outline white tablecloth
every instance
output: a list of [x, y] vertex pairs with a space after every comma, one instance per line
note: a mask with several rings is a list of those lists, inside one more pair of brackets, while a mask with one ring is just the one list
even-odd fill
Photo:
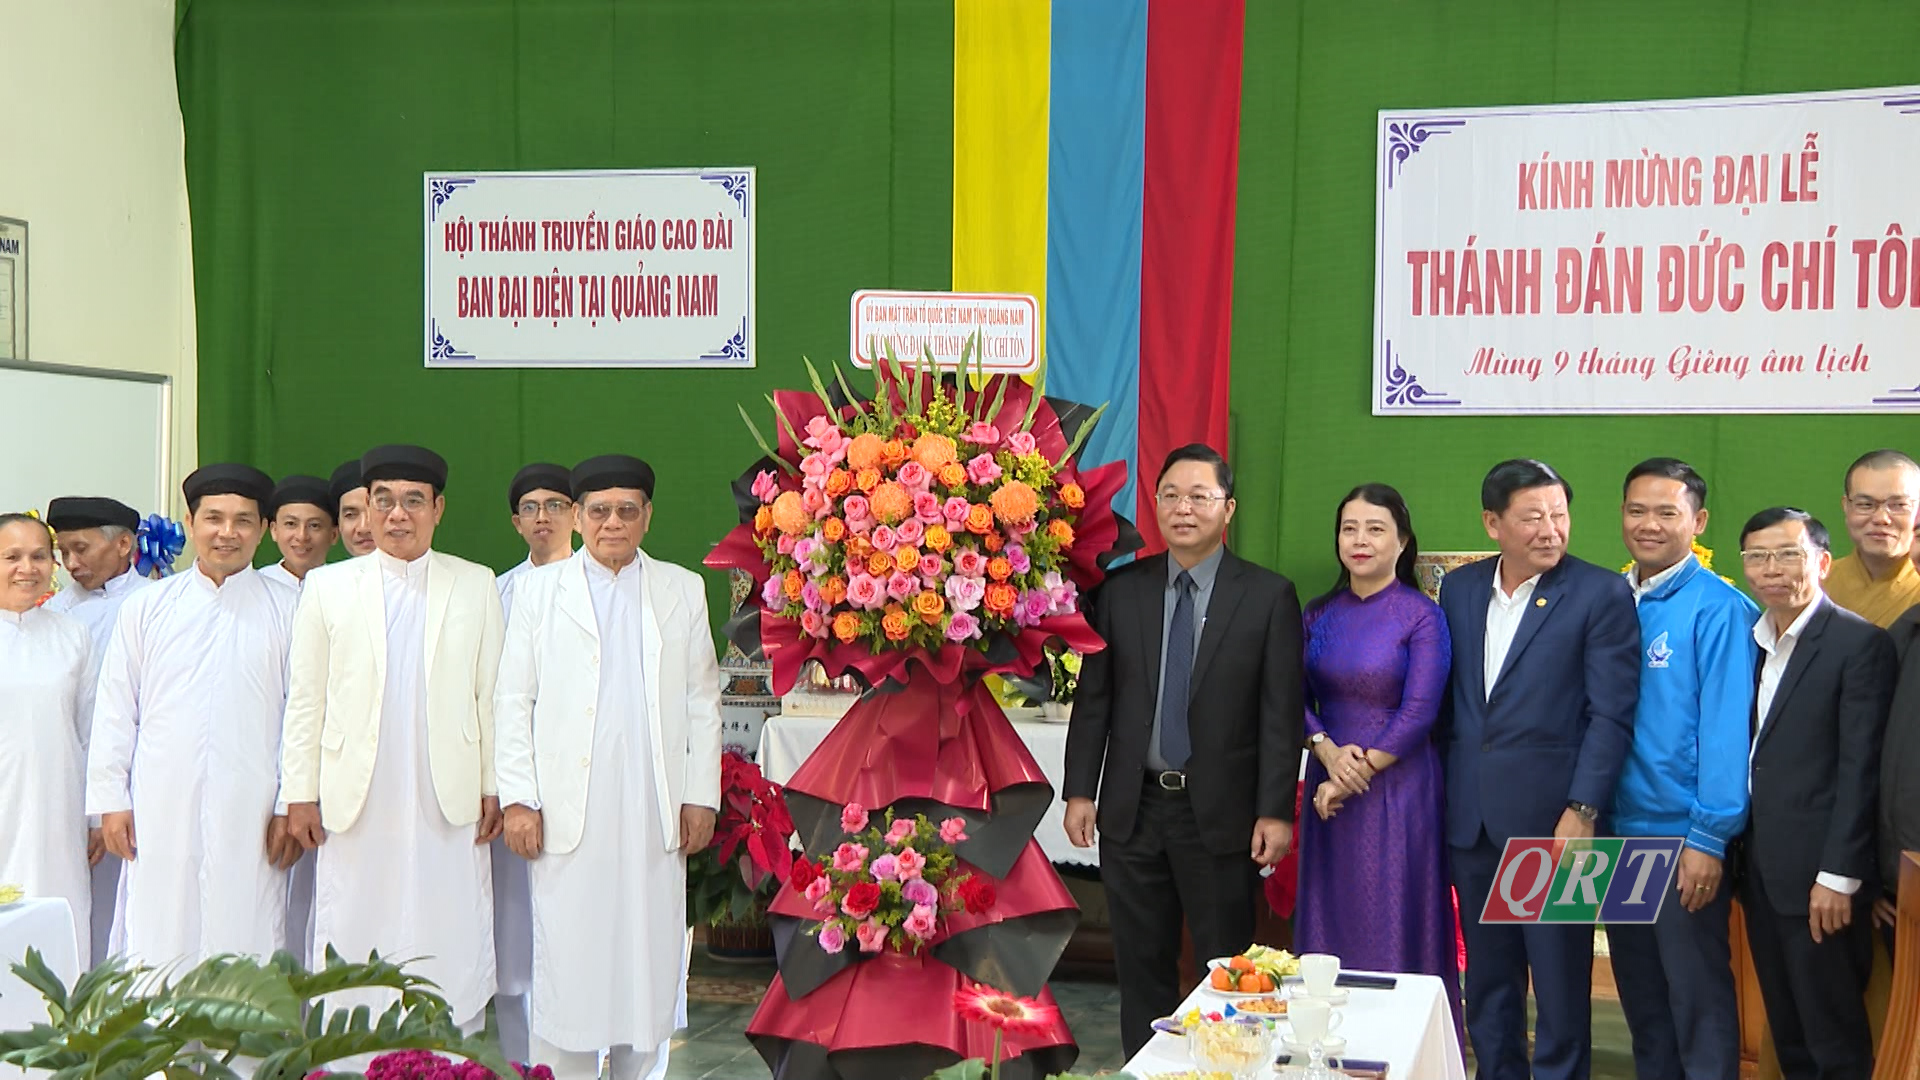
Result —
[[[1435, 976], [1392, 973], [1398, 984], [1391, 990], [1350, 989], [1350, 1002], [1337, 1010], [1345, 1015], [1337, 1034], [1347, 1040], [1346, 1055], [1355, 1059], [1388, 1062], [1388, 1080], [1466, 1080], [1465, 1067], [1442, 981]], [[1147, 1046], [1124, 1067], [1137, 1077], [1192, 1068], [1183, 1038], [1157, 1032]], [[1226, 1000], [1203, 987], [1197, 987], [1180, 1007], [1180, 1014], [1196, 1007], [1208, 1012], [1221, 1010]]]
[[74, 921], [67, 901], [61, 898], [29, 899], [0, 908], [0, 1031], [19, 1031], [48, 1020], [45, 1003], [39, 992], [17, 978], [11, 971], [12, 964], [24, 961], [29, 948], [38, 949], [49, 967], [70, 990], [79, 974]]
[[[1064, 782], [1064, 760], [1068, 724], [1014, 721], [1013, 726], [1054, 788], [1055, 797], [1034, 833], [1046, 858], [1055, 863], [1098, 866], [1098, 847], [1079, 848], [1069, 842], [1064, 831], [1064, 802], [1058, 797]], [[768, 780], [784, 785], [831, 730], [837, 720], [823, 717], [781, 715], [769, 717], [762, 729], [757, 760]]]

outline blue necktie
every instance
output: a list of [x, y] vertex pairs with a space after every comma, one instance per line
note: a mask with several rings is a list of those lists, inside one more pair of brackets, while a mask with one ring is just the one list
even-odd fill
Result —
[[1194, 642], [1193, 579], [1184, 569], [1175, 580], [1177, 597], [1168, 637], [1162, 679], [1160, 748], [1162, 757], [1172, 769], [1183, 770], [1191, 754], [1188, 720], [1189, 689], [1194, 659]]

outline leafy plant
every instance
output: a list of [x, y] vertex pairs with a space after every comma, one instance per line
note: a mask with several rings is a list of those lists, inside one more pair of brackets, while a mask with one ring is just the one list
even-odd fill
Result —
[[[432, 983], [372, 954], [366, 963], [350, 963], [329, 948], [325, 969], [309, 973], [288, 953], [278, 952], [269, 961], [234, 955], [213, 956], [172, 980], [169, 972], [112, 959], [79, 976], [70, 991], [35, 949], [11, 970], [46, 999], [50, 1022], [0, 1035], [0, 1063], [52, 1072], [53, 1080], [144, 1080], [157, 1074], [169, 1080], [239, 1080], [235, 1060], [249, 1057], [254, 1080], [299, 1080], [341, 1058], [408, 1049], [443, 1051], [479, 1063], [500, 1076], [515, 1076], [513, 1068], [489, 1042], [462, 1034]], [[381, 988], [397, 991], [400, 999], [375, 1018], [369, 1008], [330, 1009], [319, 999], [335, 992]]]
[[789, 841], [795, 830], [780, 786], [765, 779], [759, 767], [731, 749], [723, 754], [721, 806], [712, 843], [687, 860], [687, 914], [689, 926], [762, 926], [766, 907], [789, 873], [793, 858]]

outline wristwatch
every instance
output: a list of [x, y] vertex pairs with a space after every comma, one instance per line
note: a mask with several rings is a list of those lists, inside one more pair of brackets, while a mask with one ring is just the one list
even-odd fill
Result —
[[1596, 822], [1600, 811], [1592, 805], [1577, 801], [1569, 801], [1566, 806], [1589, 824]]
[[1316, 732], [1309, 737], [1306, 745], [1310, 748], [1316, 747], [1322, 742], [1326, 740], [1329, 736], [1324, 732]]

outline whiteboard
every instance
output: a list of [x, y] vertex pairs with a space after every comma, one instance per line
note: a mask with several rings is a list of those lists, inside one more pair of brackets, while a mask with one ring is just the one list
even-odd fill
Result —
[[169, 433], [171, 426], [171, 381], [168, 376], [0, 360], [0, 439], [4, 439], [6, 466], [0, 469], [0, 512], [37, 510], [44, 515], [49, 499], [64, 496], [111, 497], [141, 513], [171, 516]]

